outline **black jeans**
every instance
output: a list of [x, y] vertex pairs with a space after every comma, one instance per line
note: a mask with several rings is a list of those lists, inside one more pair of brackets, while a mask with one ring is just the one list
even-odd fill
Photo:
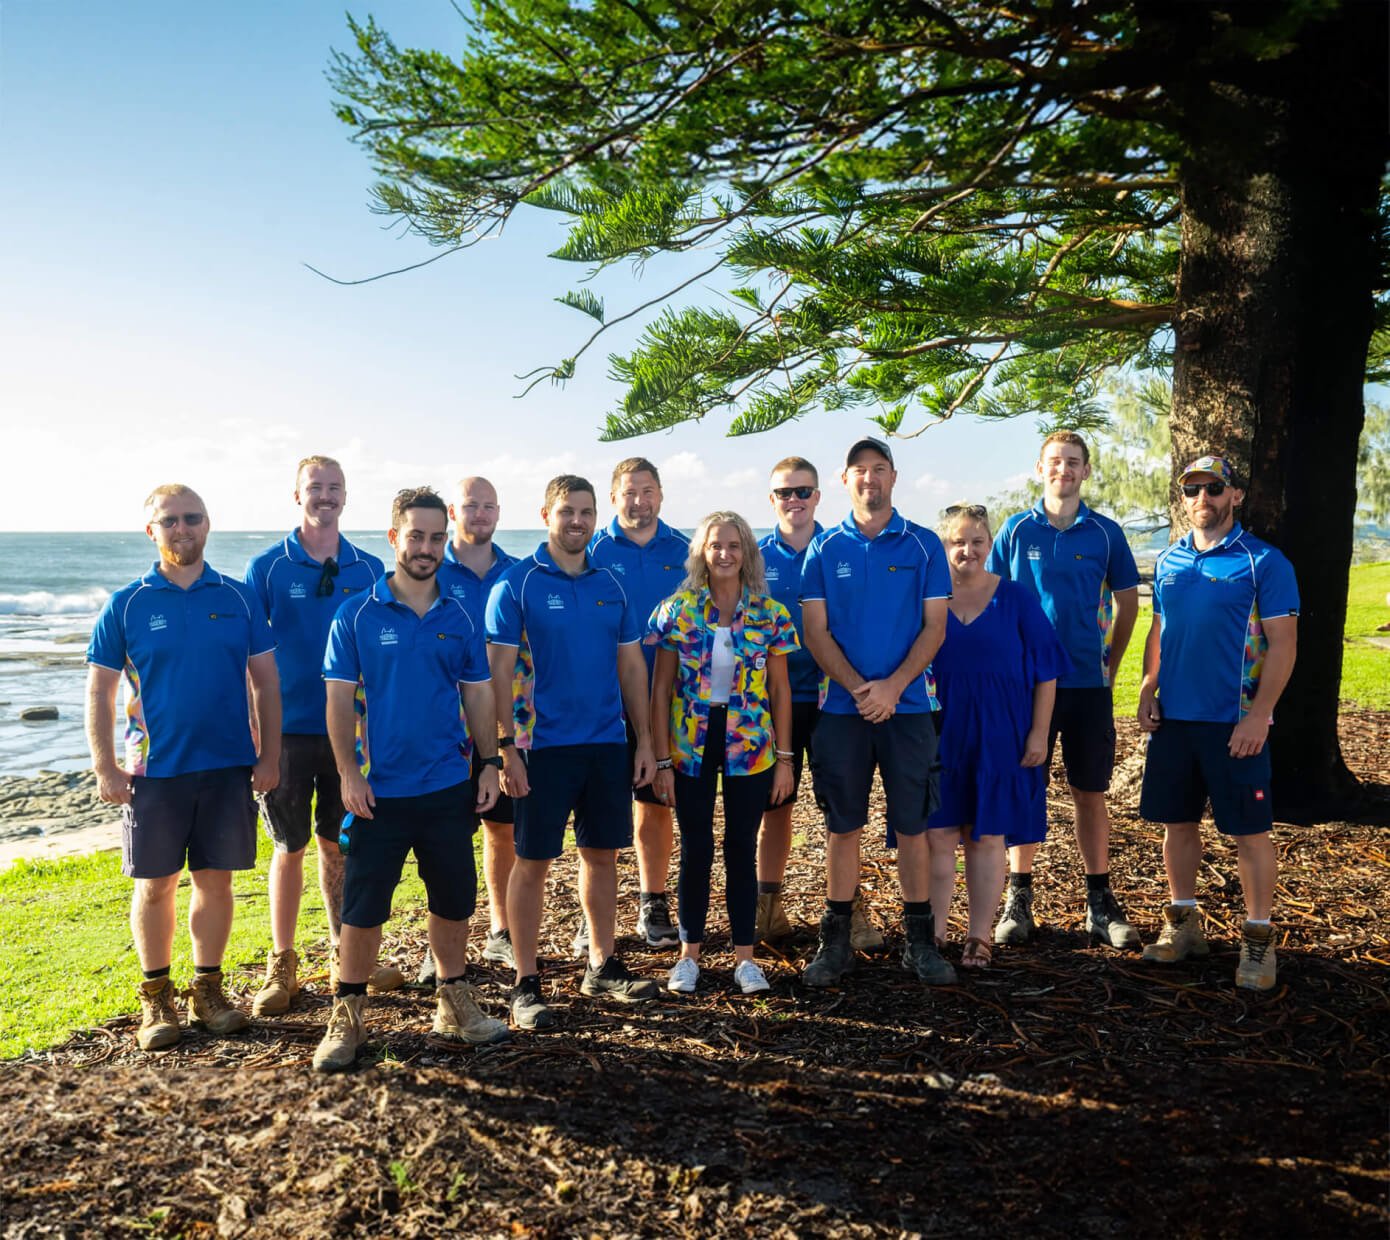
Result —
[[[716, 705], [711, 708], [700, 776], [674, 775], [676, 811], [680, 830], [680, 868], [677, 888], [680, 935], [683, 942], [703, 943], [710, 896], [710, 877], [714, 856], [713, 822], [717, 783], [725, 761], [727, 709]], [[770, 790], [773, 768], [756, 774], [736, 776], [723, 775], [724, 834], [723, 843], [727, 908], [733, 945], [753, 945], [757, 902], [756, 853], [757, 835]]]

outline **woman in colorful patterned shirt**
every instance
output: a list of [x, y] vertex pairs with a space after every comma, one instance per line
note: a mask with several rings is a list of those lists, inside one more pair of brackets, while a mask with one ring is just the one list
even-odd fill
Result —
[[709, 901], [714, 850], [713, 819], [717, 786], [723, 788], [726, 900], [735, 960], [735, 982], [746, 995], [770, 988], [753, 955], [757, 899], [756, 842], [763, 809], [792, 795], [792, 757], [788, 747], [777, 742], [791, 733], [791, 700], [785, 657], [800, 645], [787, 608], [768, 595], [761, 554], [748, 524], [734, 512], [716, 512], [705, 518], [695, 530], [683, 588], [655, 608], [648, 626], [658, 646], [652, 686], [653, 737], [658, 769], [653, 786], [659, 798], [675, 806], [681, 841], [678, 890], [681, 954], [668, 979], [668, 989], [686, 994], [695, 991]]

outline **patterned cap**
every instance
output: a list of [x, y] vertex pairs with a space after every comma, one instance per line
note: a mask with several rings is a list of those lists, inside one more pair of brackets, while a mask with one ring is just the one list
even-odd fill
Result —
[[1180, 485], [1186, 481], [1190, 475], [1201, 473], [1208, 473], [1213, 474], [1228, 485], [1233, 485], [1233, 471], [1228, 461], [1224, 457], [1205, 455], [1191, 462], [1184, 470], [1178, 480]]
[[852, 465], [856, 457], [862, 450], [869, 449], [875, 451], [886, 459], [891, 465], [895, 465], [891, 449], [883, 440], [873, 437], [864, 437], [855, 442], [847, 454], [845, 465], [846, 469]]

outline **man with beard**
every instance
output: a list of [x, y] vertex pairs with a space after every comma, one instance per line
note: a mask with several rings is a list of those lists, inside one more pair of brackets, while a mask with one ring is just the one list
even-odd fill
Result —
[[811, 746], [816, 797], [827, 822], [827, 907], [821, 921], [818, 951], [802, 975], [808, 986], [832, 986], [855, 964], [851, 941], [853, 902], [858, 889], [862, 832], [867, 823], [873, 774], [877, 766], [886, 798], [888, 844], [897, 848], [905, 937], [903, 966], [929, 985], [955, 982], [955, 971], [938, 952], [931, 903], [927, 819], [939, 800], [933, 711], [938, 709], [930, 664], [944, 637], [950, 578], [943, 546], [935, 533], [902, 518], [891, 505], [897, 475], [889, 445], [868, 437], [851, 446], [841, 478], [850, 493], [852, 513], [843, 523], [813, 538], [807, 553], [802, 578], [802, 616], [806, 645], [831, 682]]
[[[276, 788], [261, 797], [263, 823], [275, 846], [267, 882], [273, 941], [263, 984], [253, 1001], [252, 1014], [258, 1018], [286, 1012], [299, 990], [295, 933], [303, 889], [303, 860], [311, 832], [316, 836], [319, 881], [331, 940], [330, 987], [336, 982], [344, 864], [337, 841], [343, 812], [338, 774], [327, 732], [322, 667], [325, 644], [333, 618], [346, 597], [369, 589], [383, 571], [381, 559], [352, 545], [340, 532], [339, 523], [346, 500], [345, 475], [338, 461], [318, 454], [300, 461], [293, 498], [302, 511], [298, 528], [249, 561], [244, 577], [274, 633], [283, 704], [280, 777]], [[377, 990], [396, 989], [405, 980], [397, 969], [379, 965], [370, 981]]]
[[[1081, 484], [1090, 476], [1089, 447], [1074, 431], [1058, 431], [1044, 439], [1036, 469], [1044, 495], [1031, 510], [1011, 516], [998, 531], [985, 569], [1022, 585], [1038, 599], [1068, 653], [1072, 669], [1059, 676], [1048, 738], [1047, 771], [1059, 736], [1074, 812], [1074, 831], [1086, 878], [1086, 929], [1092, 942], [1118, 948], [1138, 948], [1141, 943], [1110, 886], [1109, 855], [1110, 822], [1106, 800], [1116, 755], [1112, 687], [1130, 638], [1138, 609], [1138, 570], [1122, 529], [1114, 521], [1088, 507], [1080, 498]], [[1034, 933], [1032, 870], [1038, 843], [1011, 844], [1008, 897], [993, 937], [997, 944], [1026, 942]]]
[[[146, 498], [147, 530], [161, 557], [146, 575], [115, 593], [102, 611], [88, 649], [87, 734], [101, 800], [124, 807], [122, 872], [135, 880], [130, 923], [143, 975], [138, 1046], [148, 1051], [177, 1043], [181, 1032], [170, 973], [178, 880], [186, 862], [193, 888], [188, 917], [196, 975], [188, 996], [190, 1021], [220, 1035], [246, 1028], [247, 1016], [227, 1002], [220, 969], [233, 919], [232, 871], [254, 869], [256, 852], [254, 792], [270, 792], [280, 776], [281, 707], [272, 633], [244, 587], [214, 570], [202, 558], [210, 524], [203, 501], [188, 486], [171, 484], [158, 487]], [[113, 737], [117, 684], [126, 678], [126, 766], [117, 764]], [[250, 719], [263, 743], [257, 756]]]
[[1209, 954], [1196, 901], [1196, 880], [1202, 857], [1200, 819], [1209, 800], [1218, 831], [1235, 839], [1245, 913], [1236, 985], [1262, 991], [1275, 986], [1277, 967], [1271, 909], [1278, 867], [1272, 839], [1271, 763], [1267, 741], [1273, 711], [1295, 664], [1299, 597], [1293, 568], [1281, 552], [1243, 530], [1233, 511], [1245, 498], [1228, 461], [1219, 456], [1203, 456], [1190, 464], [1179, 479], [1191, 532], [1159, 554], [1154, 573], [1153, 620], [1146, 644], [1137, 719], [1149, 738], [1140, 809], [1143, 818], [1165, 824], [1164, 861], [1171, 895], [1158, 941], [1143, 950], [1144, 961], [1168, 963]]
[[[595, 534], [589, 548], [590, 561], [615, 573], [643, 630], [659, 602], [675, 593], [684, 578], [689, 549], [688, 539], [660, 519], [663, 496], [658, 468], [646, 458], [636, 457], [619, 462], [611, 477], [611, 500], [616, 514], [607, 527]], [[640, 786], [633, 790], [635, 813], [634, 836], [639, 878], [639, 903], [636, 934], [652, 948], [671, 948], [679, 944], [679, 933], [671, 917], [667, 887], [673, 844], [673, 807], [662, 804], [652, 786]], [[656, 646], [645, 642], [641, 647], [650, 688]], [[630, 757], [636, 753], [636, 737], [629, 718], [627, 732]], [[582, 930], [575, 943], [576, 951], [586, 950]]]
[[[351, 1066], [366, 1035], [363, 1013], [368, 982], [407, 853], [413, 851], [428, 898], [430, 949], [439, 969], [433, 1034], [463, 1044], [486, 1044], [507, 1038], [506, 1023], [483, 1014], [465, 978], [469, 922], [477, 902], [472, 833], [498, 794], [491, 688], [482, 634], [458, 600], [442, 596], [435, 577], [447, 543], [447, 506], [428, 486], [399, 491], [393, 503], [388, 540], [395, 554], [395, 572], [382, 576], [368, 594], [344, 602], [333, 622], [324, 659], [328, 730], [340, 773], [342, 802], [353, 819], [342, 828], [348, 845], [344, 883], [340, 976], [326, 1032], [314, 1056], [314, 1069], [333, 1072]], [[469, 753], [484, 769], [473, 791]]]
[[[636, 616], [617, 574], [591, 562], [586, 552], [597, 516], [593, 486], [580, 476], [562, 475], [548, 483], [542, 514], [548, 541], [507, 571], [489, 595], [487, 633], [503, 765], [503, 789], [514, 799], [516, 861], [507, 890], [517, 980], [511, 995], [511, 1016], [519, 1028], [549, 1029], [555, 1022], [542, 994], [536, 956], [547, 872], [560, 851], [571, 812], [580, 859], [579, 894], [590, 935], [581, 993], [633, 1004], [657, 997], [657, 983], [633, 976], [614, 953], [618, 850], [632, 843], [631, 789], [649, 784], [655, 768], [649, 724], [648, 678], [639, 643], [646, 617]], [[523, 634], [529, 643], [534, 669], [534, 719], [529, 752], [517, 753], [512, 675]], [[624, 728], [624, 711], [636, 742], [631, 760]]]

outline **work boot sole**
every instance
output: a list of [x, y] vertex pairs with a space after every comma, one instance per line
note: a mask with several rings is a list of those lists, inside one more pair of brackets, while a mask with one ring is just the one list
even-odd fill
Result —
[[167, 1049], [177, 1044], [181, 1036], [181, 1029], [177, 1026], [165, 1026], [151, 1030], [147, 1033], [143, 1031], [137, 1034], [137, 1044], [142, 1051], [150, 1051]]
[[[1137, 931], [1130, 925], [1126, 924], [1122, 932], [1113, 925], [1104, 929], [1096, 928], [1088, 928], [1089, 942], [1093, 945], [1110, 947], [1116, 950], [1130, 950], [1142, 948], [1142, 941]], [[1119, 941], [1114, 941], [1118, 937]]]
[[1153, 954], [1153, 947], [1144, 949], [1142, 960], [1149, 963], [1174, 964], [1190, 958], [1203, 959], [1210, 955], [1210, 947], [1206, 943], [1199, 946], [1192, 946], [1182, 953], [1175, 955], [1165, 955]]
[[270, 993], [261, 992], [253, 999], [251, 1014], [253, 1018], [282, 1015], [288, 1012], [298, 991], [292, 992], [280, 989]]
[[321, 1059], [316, 1056], [313, 1061], [313, 1069], [318, 1072], [325, 1073], [334, 1073], [346, 1071], [355, 1065], [357, 1058], [357, 1052], [354, 1052], [350, 1058], [344, 1058], [338, 1055]]
[[440, 1028], [437, 1024], [431, 1029], [435, 1037], [460, 1044], [477, 1046], [497, 1044], [508, 1040], [511, 1034], [504, 1022], [498, 1022], [501, 1028], [485, 1035], [473, 1036], [458, 1028]]
[[547, 1005], [542, 1007], [531, 1007], [519, 1012], [514, 1006], [511, 1010], [511, 1021], [517, 1028], [527, 1030], [548, 1030], [554, 1028], [556, 1023], [556, 1018]]

